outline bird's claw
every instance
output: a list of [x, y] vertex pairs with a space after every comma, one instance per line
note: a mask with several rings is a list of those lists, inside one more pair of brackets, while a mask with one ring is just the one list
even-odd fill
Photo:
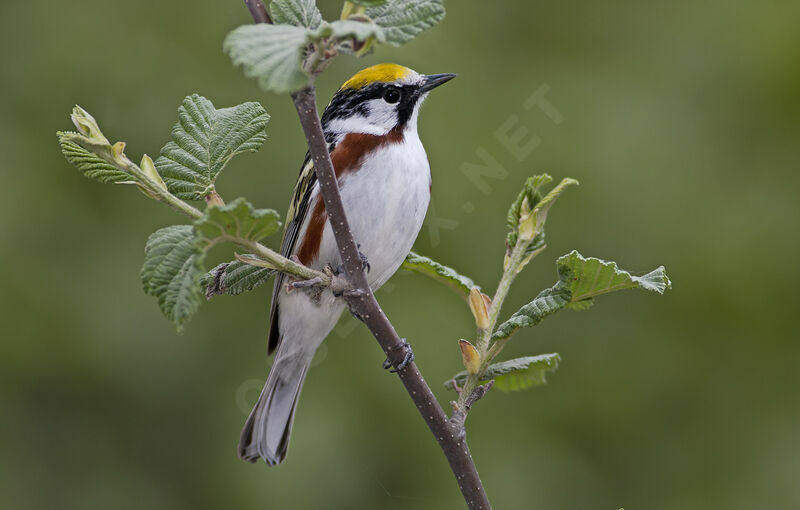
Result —
[[371, 267], [368, 260], [367, 256], [359, 250], [359, 259], [360, 257], [362, 271], [370, 272]]
[[410, 363], [414, 361], [414, 353], [409, 343], [405, 339], [401, 339], [402, 343], [401, 345], [392, 349], [392, 350], [401, 349], [405, 352], [402, 361], [395, 366], [390, 356], [388, 356], [381, 366], [385, 369], [388, 369], [394, 366], [394, 369], [390, 370], [391, 373], [395, 373], [405, 369]]
[[[358, 253], [361, 265], [361, 270], [363, 271], [370, 272], [371, 268], [368, 258], [364, 253], [359, 250]], [[332, 273], [337, 276], [344, 273], [344, 268], [343, 264], [339, 264], [336, 269], [332, 270]]]

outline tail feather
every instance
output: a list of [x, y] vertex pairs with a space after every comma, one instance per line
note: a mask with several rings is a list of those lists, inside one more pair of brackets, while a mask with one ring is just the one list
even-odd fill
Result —
[[302, 352], [282, 353], [285, 349], [279, 348], [276, 358], [264, 387], [254, 408], [251, 412], [242, 431], [238, 448], [239, 457], [253, 463], [262, 457], [270, 467], [281, 463], [286, 455], [297, 402], [314, 352]]

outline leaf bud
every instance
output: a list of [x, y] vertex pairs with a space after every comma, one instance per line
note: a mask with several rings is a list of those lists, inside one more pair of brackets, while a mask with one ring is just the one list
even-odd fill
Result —
[[475, 347], [469, 342], [463, 339], [459, 339], [459, 345], [462, 356], [462, 360], [468, 374], [471, 375], [476, 375], [479, 370], [481, 362], [480, 355]]
[[489, 328], [489, 320], [487, 306], [482, 293], [478, 289], [477, 287], [473, 287], [470, 291], [469, 298], [469, 305], [476, 322], [477, 328], [483, 330]]

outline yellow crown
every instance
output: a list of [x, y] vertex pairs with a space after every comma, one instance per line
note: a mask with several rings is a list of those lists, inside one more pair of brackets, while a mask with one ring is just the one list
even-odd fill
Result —
[[392, 82], [407, 76], [413, 71], [409, 68], [395, 64], [388, 63], [384, 63], [365, 68], [357, 73], [342, 85], [342, 89], [348, 88], [353, 89], [357, 89], [376, 82]]

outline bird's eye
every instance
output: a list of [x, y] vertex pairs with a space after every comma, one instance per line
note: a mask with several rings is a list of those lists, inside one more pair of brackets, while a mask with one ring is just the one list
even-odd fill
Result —
[[399, 101], [401, 94], [398, 89], [394, 87], [390, 87], [385, 91], [384, 96], [384, 100], [388, 103], [392, 103], [390, 104], [396, 103]]

